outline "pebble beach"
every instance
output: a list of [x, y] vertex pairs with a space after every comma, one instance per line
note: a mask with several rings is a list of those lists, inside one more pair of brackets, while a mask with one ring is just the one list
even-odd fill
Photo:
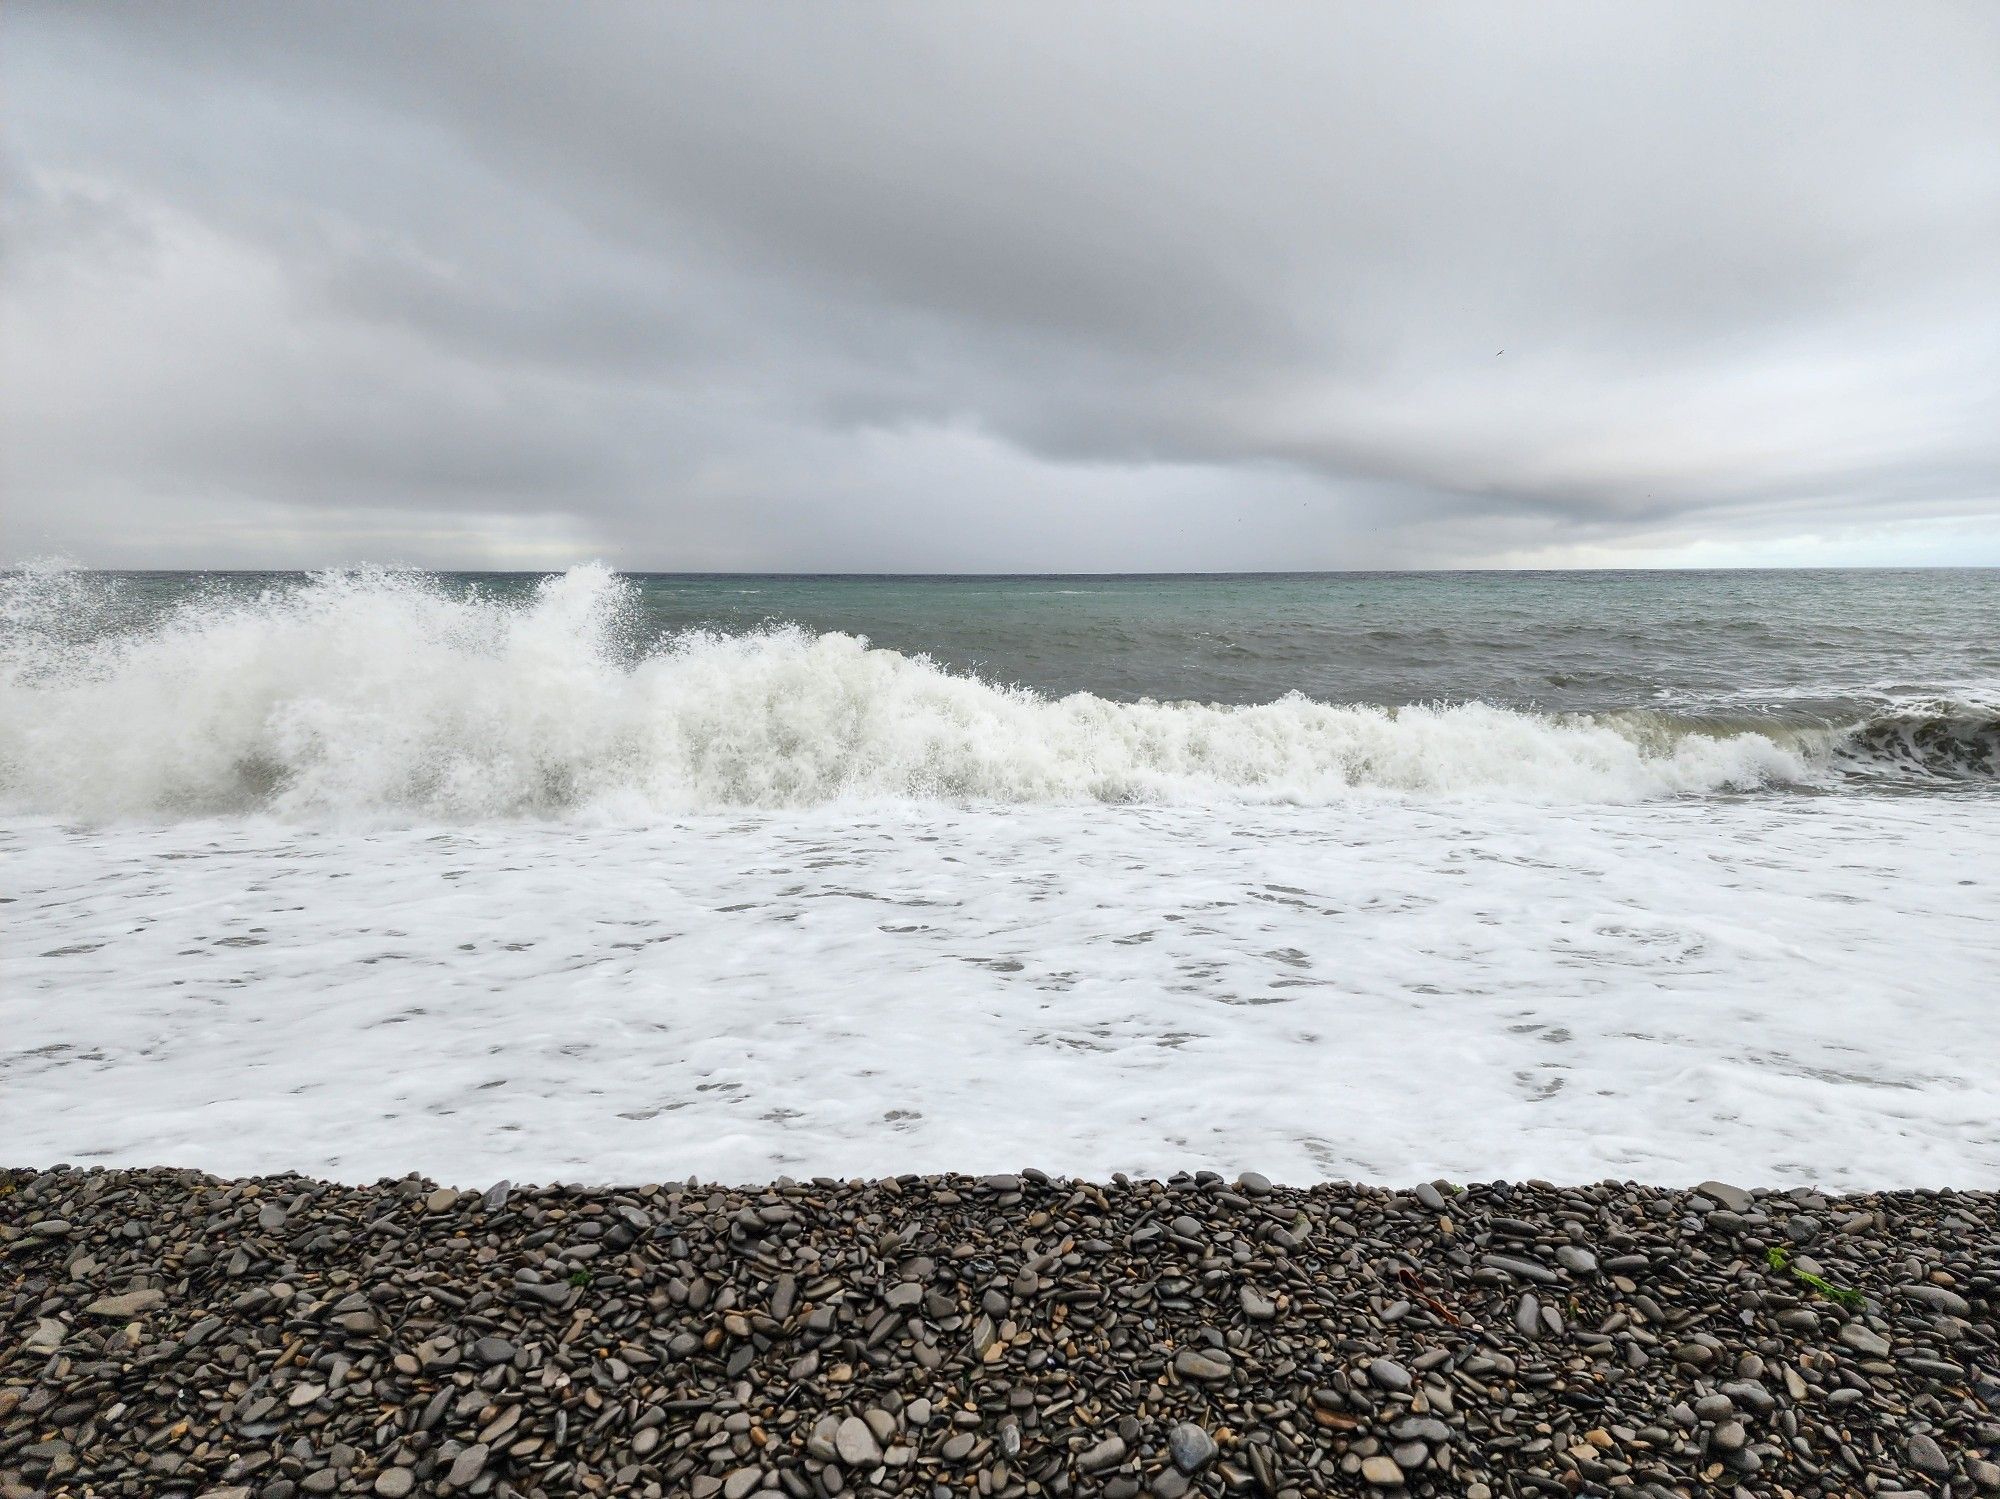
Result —
[[57, 1168], [0, 1174], [0, 1493], [284, 1499], [299, 1495], [929, 1496], [1438, 1495], [1969, 1495], [2000, 1492], [2000, 1196], [1989, 1192], [1793, 1192], [1501, 1183], [1287, 1189], [1254, 1174], [1088, 1182], [1037, 1173], [705, 1185], [456, 1189], [414, 1176], [351, 1187], [291, 1175], [230, 1180], [187, 1171]]

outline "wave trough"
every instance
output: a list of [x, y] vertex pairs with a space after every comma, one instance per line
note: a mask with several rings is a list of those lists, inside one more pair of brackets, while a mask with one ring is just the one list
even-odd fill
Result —
[[1561, 801], [1625, 801], [1824, 782], [1849, 762], [1991, 776], [2000, 739], [1993, 712], [1953, 703], [1839, 729], [1680, 723], [1657, 715], [1550, 716], [1487, 705], [1377, 707], [1332, 705], [1294, 696], [1248, 706], [1047, 696], [946, 671], [926, 659], [873, 648], [862, 637], [779, 626], [733, 635], [690, 633], [640, 646], [631, 587], [600, 566], [547, 578], [525, 602], [449, 590], [424, 574], [375, 570], [325, 574], [251, 598], [193, 597], [136, 627], [105, 580], [63, 569], [27, 568], [0, 582], [0, 796], [11, 810], [93, 818], [225, 815], [561, 816], [584, 810], [618, 816], [881, 800], [1023, 803], [1167, 801], [1323, 804], [1369, 792]]

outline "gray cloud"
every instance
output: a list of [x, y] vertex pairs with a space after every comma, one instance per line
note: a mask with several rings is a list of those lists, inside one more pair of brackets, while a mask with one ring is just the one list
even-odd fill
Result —
[[112, 565], [290, 564], [369, 559], [536, 566], [597, 554], [631, 567], [1109, 569], [1768, 561], [2000, 561], [2000, 14], [1982, 6], [1070, 7], [236, 4], [102, 9], [26, 1], [5, 15], [0, 314], [8, 554], [53, 550]]

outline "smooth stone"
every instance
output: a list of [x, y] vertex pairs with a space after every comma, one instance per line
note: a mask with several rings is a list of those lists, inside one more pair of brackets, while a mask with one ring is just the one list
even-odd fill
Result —
[[1554, 1257], [1560, 1265], [1574, 1274], [1583, 1275], [1596, 1274], [1598, 1267], [1597, 1259], [1590, 1251], [1574, 1245], [1563, 1245], [1554, 1250]]
[[1232, 1375], [1232, 1365], [1225, 1356], [1185, 1349], [1177, 1353], [1174, 1360], [1174, 1369], [1184, 1377], [1207, 1382], [1218, 1382], [1226, 1380]]
[[841, 1421], [834, 1438], [834, 1446], [841, 1461], [850, 1466], [874, 1467], [881, 1463], [882, 1452], [876, 1437], [866, 1421], [856, 1416], [848, 1416]]
[[1971, 1307], [1965, 1299], [1945, 1287], [1925, 1284], [1913, 1284], [1900, 1287], [1901, 1295], [1920, 1302], [1938, 1313], [1963, 1319], [1971, 1318]]
[[86, 1314], [111, 1318], [129, 1317], [158, 1307], [165, 1302], [165, 1294], [156, 1289], [142, 1289], [95, 1300], [84, 1308]]
[[475, 1444], [461, 1451], [453, 1460], [448, 1473], [448, 1480], [456, 1487], [464, 1487], [472, 1483], [484, 1469], [490, 1450], [483, 1444]]
[[1413, 1379], [1409, 1370], [1396, 1361], [1380, 1357], [1369, 1364], [1367, 1372], [1370, 1380], [1382, 1389], [1394, 1392], [1408, 1391], [1412, 1387]]
[[1915, 1433], [1910, 1436], [1906, 1445], [1906, 1454], [1911, 1464], [1920, 1470], [1937, 1478], [1949, 1478], [1952, 1471], [1951, 1463], [1934, 1439], [1923, 1433]]
[[1078, 1458], [1077, 1467], [1080, 1472], [1095, 1473], [1114, 1467], [1123, 1462], [1128, 1446], [1122, 1438], [1114, 1435], [1101, 1441]]
[[1244, 1195], [1253, 1198], [1262, 1198], [1271, 1195], [1274, 1189], [1271, 1181], [1260, 1173], [1254, 1172], [1244, 1172], [1238, 1177], [1236, 1185]]
[[496, 1335], [480, 1337], [473, 1345], [473, 1354], [481, 1363], [489, 1367], [512, 1362], [516, 1352], [515, 1346], [507, 1340]]
[[1481, 1263], [1491, 1268], [1499, 1269], [1523, 1279], [1540, 1284], [1557, 1284], [1560, 1278], [1556, 1272], [1537, 1262], [1514, 1256], [1489, 1254], [1482, 1256]]
[[1752, 1380], [1741, 1380], [1725, 1383], [1720, 1388], [1721, 1394], [1730, 1398], [1740, 1407], [1759, 1414], [1767, 1414], [1776, 1407], [1776, 1399], [1762, 1384]]
[[1183, 1422], [1174, 1426], [1169, 1433], [1168, 1444], [1173, 1463], [1182, 1473], [1190, 1475], [1198, 1473], [1214, 1460], [1218, 1449], [1211, 1435], [1200, 1425], [1190, 1422]]
[[1365, 1482], [1377, 1487], [1402, 1487], [1406, 1482], [1403, 1470], [1392, 1458], [1378, 1454], [1363, 1458], [1361, 1465], [1361, 1475]]
[[1837, 1340], [1860, 1353], [1874, 1358], [1885, 1358], [1891, 1353], [1891, 1345], [1887, 1340], [1857, 1321], [1851, 1321], [1844, 1324], [1836, 1335]]
[[724, 1499], [744, 1499], [761, 1484], [763, 1475], [760, 1469], [752, 1467], [743, 1467], [730, 1472], [724, 1479], [721, 1491]]
[[1241, 1307], [1246, 1317], [1253, 1321], [1270, 1321], [1276, 1318], [1277, 1312], [1275, 1304], [1253, 1288], [1247, 1285], [1240, 1288], [1239, 1299]]
[[412, 1492], [415, 1484], [415, 1474], [411, 1469], [400, 1467], [391, 1467], [380, 1473], [374, 1482], [373, 1491], [382, 1499], [403, 1499]]
[[1739, 1214], [1751, 1211], [1754, 1205], [1754, 1200], [1750, 1193], [1742, 1189], [1719, 1181], [1709, 1180], [1699, 1184], [1693, 1189], [1696, 1193], [1708, 1198], [1724, 1208]]

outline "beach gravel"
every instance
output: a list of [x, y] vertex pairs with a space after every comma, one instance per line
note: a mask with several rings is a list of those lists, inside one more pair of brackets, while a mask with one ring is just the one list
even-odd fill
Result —
[[187, 1170], [54, 1169], [0, 1174], [0, 1499], [46, 1494], [287, 1499], [310, 1494], [557, 1496], [957, 1496], [1410, 1495], [1974, 1495], [2000, 1493], [2000, 1196], [1982, 1192], [1819, 1193], [1550, 1183], [1288, 1188], [1252, 1174], [1088, 1183], [1034, 1172], [719, 1187], [695, 1183], [460, 1190], [413, 1177], [357, 1188], [290, 1176], [226, 1181]]

